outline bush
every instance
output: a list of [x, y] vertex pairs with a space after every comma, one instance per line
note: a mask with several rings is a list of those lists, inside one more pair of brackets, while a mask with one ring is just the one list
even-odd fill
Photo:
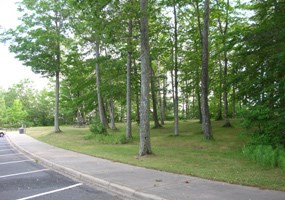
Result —
[[92, 120], [90, 126], [90, 131], [94, 134], [107, 135], [107, 131], [100, 121], [100, 120], [96, 118]]
[[279, 151], [279, 156], [277, 162], [278, 166], [283, 170], [285, 171], [285, 151], [281, 151], [280, 153]]
[[278, 147], [274, 149], [271, 145], [259, 145], [249, 144], [244, 147], [243, 150], [242, 149], [244, 155], [251, 160], [253, 160], [262, 165], [262, 166], [273, 167], [278, 167], [284, 170], [285, 170], [285, 151], [283, 147], [279, 146]]
[[108, 134], [104, 135], [100, 134], [92, 134], [84, 137], [85, 139], [90, 140], [92, 139], [100, 143], [105, 144], [125, 144], [129, 142], [131, 140], [128, 140], [124, 134]]
[[241, 118], [241, 122], [244, 127], [254, 133], [251, 143], [255, 145], [270, 145], [275, 148], [279, 145], [285, 145], [285, 135], [284, 133], [285, 129], [285, 125], [282, 116], [282, 114], [278, 112], [274, 112], [273, 110], [266, 106], [262, 105], [255, 105], [255, 106], [248, 108], [242, 110], [239, 114]]

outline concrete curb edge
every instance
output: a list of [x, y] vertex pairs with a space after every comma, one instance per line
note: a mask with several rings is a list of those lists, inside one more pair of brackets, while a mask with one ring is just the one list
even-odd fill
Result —
[[124, 186], [97, 178], [77, 171], [70, 168], [68, 168], [58, 164], [56, 164], [32, 153], [17, 145], [10, 139], [9, 134], [6, 134], [7, 137], [10, 144], [15, 148], [29, 157], [33, 158], [35, 161], [43, 165], [56, 171], [72, 177], [83, 182], [99, 187], [112, 192], [120, 196], [128, 199], [143, 200], [167, 200], [167, 199], [154, 195], [145, 193], [132, 189], [128, 187]]

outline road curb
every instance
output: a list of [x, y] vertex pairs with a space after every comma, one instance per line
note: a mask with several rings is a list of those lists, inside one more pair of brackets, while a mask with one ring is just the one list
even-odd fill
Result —
[[9, 143], [16, 149], [28, 156], [32, 158], [37, 162], [43, 165], [56, 171], [64, 174], [68, 176], [70, 176], [88, 184], [94, 185], [114, 193], [125, 199], [134, 200], [167, 200], [167, 199], [154, 195], [141, 192], [125, 186], [114, 183], [85, 174], [64, 166], [54, 163], [26, 150], [16, 144], [10, 139], [9, 134], [6, 134]]

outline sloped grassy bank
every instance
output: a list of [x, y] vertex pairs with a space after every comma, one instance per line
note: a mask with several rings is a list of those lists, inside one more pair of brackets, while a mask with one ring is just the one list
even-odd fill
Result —
[[140, 158], [137, 156], [139, 145], [139, 132], [138, 127], [134, 122], [133, 127], [133, 139], [129, 141], [125, 141], [125, 124], [117, 124], [118, 131], [109, 131], [108, 136], [98, 135], [92, 135], [88, 128], [76, 128], [65, 126], [61, 127], [63, 132], [58, 134], [52, 133], [52, 127], [37, 127], [28, 129], [26, 133], [37, 139], [58, 147], [120, 162], [176, 173], [196, 176], [209, 179], [222, 181], [244, 185], [256, 186], [258, 187], [285, 191], [285, 173], [282, 169], [260, 164], [247, 158], [241, 151], [248, 142], [250, 138], [242, 134], [243, 130], [237, 121], [233, 121], [234, 128], [222, 128], [223, 122], [213, 121], [213, 130], [215, 141], [207, 141], [203, 139], [200, 124], [196, 121], [180, 121], [180, 136], [173, 136], [173, 122], [167, 122], [163, 128], [151, 130], [151, 143], [154, 154]]

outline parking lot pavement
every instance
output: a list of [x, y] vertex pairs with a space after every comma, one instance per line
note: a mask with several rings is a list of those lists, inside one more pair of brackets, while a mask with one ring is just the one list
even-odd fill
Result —
[[7, 200], [43, 199], [50, 200], [54, 199], [63, 200], [72, 200], [70, 199], [79, 200], [77, 199], [84, 200], [90, 199], [99, 200], [116, 200], [120, 198], [101, 190], [94, 188], [59, 174], [38, 164], [35, 161], [28, 158], [16, 150], [8, 143], [6, 139], [1, 137], [0, 140], [0, 200]]

